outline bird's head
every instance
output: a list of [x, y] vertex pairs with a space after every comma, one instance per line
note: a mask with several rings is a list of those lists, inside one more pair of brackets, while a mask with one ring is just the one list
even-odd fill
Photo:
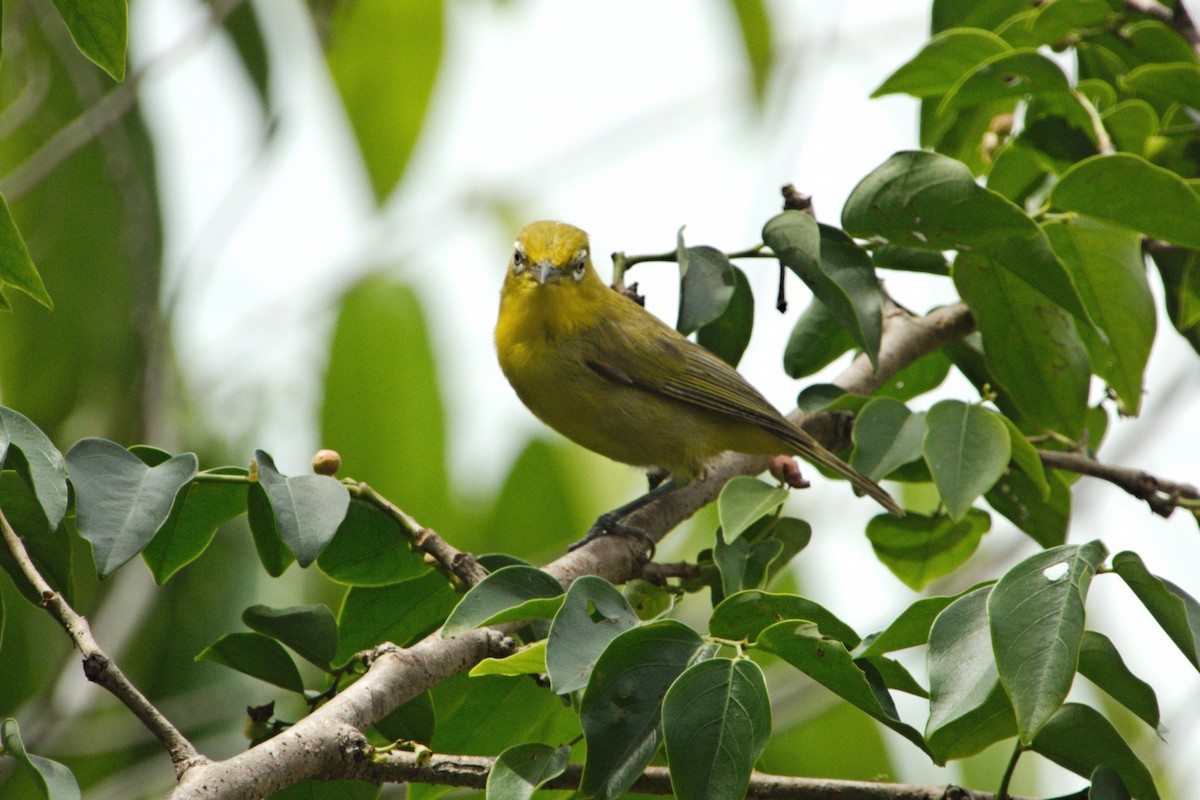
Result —
[[539, 221], [527, 224], [520, 231], [515, 242], [506, 283], [511, 285], [540, 286], [558, 285], [568, 287], [598, 278], [591, 264], [587, 233], [566, 223], [551, 221]]

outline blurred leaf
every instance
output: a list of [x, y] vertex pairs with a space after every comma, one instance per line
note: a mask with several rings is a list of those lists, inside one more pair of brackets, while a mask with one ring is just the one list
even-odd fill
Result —
[[1117, 771], [1108, 764], [1100, 764], [1093, 771], [1090, 777], [1091, 783], [1088, 793], [1088, 800], [1132, 800], [1129, 792]]
[[1152, 728], [1161, 734], [1159, 707], [1154, 689], [1131, 672], [1124, 662], [1112, 641], [1102, 634], [1085, 630], [1080, 649], [1078, 671], [1145, 722]]
[[1048, 498], [1051, 491], [1046, 472], [1038, 451], [1015, 423], [1006, 416], [999, 414], [999, 418], [1008, 430], [1010, 441], [1010, 453], [1012, 461], [1032, 482], [1037, 488], [1042, 499]]
[[1001, 681], [1012, 702], [1022, 742], [1030, 743], [1065, 699], [1074, 678], [1084, 627], [1084, 604], [1091, 579], [1107, 556], [1107, 550], [1098, 541], [1083, 545], [1065, 545], [1044, 551], [1024, 560], [1009, 570], [997, 583], [987, 601], [992, 640]]
[[[592, 522], [580, 516], [574, 498], [578, 491], [573, 478], [574, 466], [564, 452], [564, 445], [533, 438], [521, 451], [505, 479], [499, 495], [479, 533], [482, 540], [476, 548], [489, 547], [531, 558], [550, 552], [559, 552], [566, 539]], [[513, 536], [512, 531], [521, 531], [519, 538]]]
[[959, 0], [934, 0], [931, 12], [931, 29], [934, 34], [950, 28], [965, 27], [993, 30], [1013, 16], [1028, 10], [1029, 4], [1023, 0], [977, 0], [971, 3], [963, 3]]
[[350, 497], [345, 486], [331, 476], [310, 474], [295, 476], [284, 476], [276, 468], [273, 460], [265, 451], [255, 450], [255, 457], [259, 481], [273, 510], [275, 522], [280, 538], [296, 558], [301, 567], [306, 567], [316, 559], [333, 537], [347, 513]]
[[1158, 115], [1148, 103], [1138, 99], [1131, 99], [1120, 102], [1102, 113], [1101, 120], [1118, 150], [1138, 156], [1145, 156], [1147, 139], [1159, 130]]
[[1060, 545], [1066, 541], [1071, 515], [1072, 499], [1070, 488], [1059, 473], [1051, 471], [1047, 476], [1048, 496], [1044, 496], [1040, 487], [1022, 471], [1009, 470], [985, 495], [988, 503], [997, 511], [1044, 548]]
[[571, 748], [565, 745], [557, 748], [538, 743], [527, 743], [509, 747], [497, 757], [487, 778], [486, 789], [487, 800], [529, 800], [543, 783], [561, 775], [569, 762]]
[[692, 665], [672, 684], [663, 701], [662, 724], [673, 793], [680, 800], [711, 800], [745, 797], [754, 764], [767, 745], [771, 732], [771, 709], [763, 672], [757, 664], [747, 659], [715, 658]]
[[1168, 317], [1176, 329], [1191, 345], [1194, 350], [1200, 353], [1200, 252], [1181, 248], [1151, 249], [1151, 254], [1162, 278], [1164, 290], [1164, 300]]
[[104, 579], [143, 549], [167, 519], [176, 496], [195, 476], [198, 466], [197, 456], [191, 453], [181, 454], [152, 469], [118, 444], [102, 439], [84, 439], [74, 445], [66, 456], [66, 465], [76, 492], [77, 524], [81, 535], [92, 544], [99, 578]]
[[423, 554], [416, 550], [396, 520], [373, 504], [357, 499], [351, 499], [346, 515], [333, 538], [318, 557], [317, 566], [323, 573], [336, 582], [354, 586], [382, 586], [405, 580], [425, 573], [429, 568], [423, 559]]
[[1031, 749], [1059, 765], [1083, 777], [1089, 777], [1100, 764], [1107, 764], [1115, 769], [1134, 797], [1140, 800], [1157, 800], [1159, 796], [1150, 772], [1129, 747], [1109, 721], [1092, 708], [1076, 703], [1069, 703], [1062, 706], [1047, 722], [1045, 726], [1032, 742]]
[[864, 640], [865, 648], [859, 657], [870, 658], [886, 653], [926, 644], [929, 640], [931, 628], [938, 614], [956, 600], [981, 587], [977, 585], [955, 595], [922, 598], [909, 606], [881, 632], [868, 637]]
[[27, 294], [48, 309], [53, 309], [53, 303], [36, 268], [29, 255], [24, 241], [19, 232], [6, 202], [0, 196], [0, 291], [6, 286], [11, 286]]
[[248, 522], [259, 559], [270, 577], [279, 577], [295, 560], [294, 554], [283, 542], [276, 525], [274, 512], [261, 483], [257, 481], [249, 484], [247, 498], [247, 512]]
[[1057, 0], [1040, 6], [1032, 20], [1031, 33], [1038, 44], [1054, 45], [1070, 36], [1077, 36], [1082, 29], [1103, 27], [1110, 18], [1115, 15], [1112, 6], [1104, 0]]
[[346, 663], [356, 652], [390, 641], [401, 647], [409, 645], [441, 624], [454, 606], [458, 597], [443, 576], [431, 570], [425, 575], [382, 587], [352, 587], [346, 595], [338, 615], [339, 642], [334, 664]]
[[1055, 95], [1069, 99], [1070, 86], [1066, 76], [1054, 61], [1032, 49], [1023, 49], [997, 53], [982, 61], [970, 74], [963, 76], [939, 103], [937, 114], [942, 115], [992, 103], [1008, 98], [1021, 98], [1030, 96]]
[[356, 780], [327, 780], [305, 779], [269, 796], [265, 800], [373, 800], [380, 794], [380, 786]]
[[697, 330], [697, 342], [734, 367], [738, 364], [749, 342], [753, 328], [754, 300], [750, 284], [743, 271], [735, 266], [731, 266], [734, 279], [734, 292], [727, 305], [719, 317]]
[[483, 624], [496, 615], [526, 601], [544, 598], [553, 598], [563, 594], [562, 586], [554, 577], [536, 568], [525, 566], [509, 566], [490, 574], [466, 594], [453, 610], [442, 629], [442, 636], [447, 638], [473, 629]]
[[924, 413], [914, 414], [901, 402], [890, 398], [875, 398], [866, 404], [856, 416], [852, 436], [855, 445], [850, 460], [851, 466], [873, 480], [882, 479], [898, 467], [921, 457], [921, 446], [926, 430]]
[[63, 457], [47, 436], [26, 417], [11, 409], [0, 407], [0, 463], [20, 473], [32, 486], [50, 529], [56, 529], [62, 520], [68, 505], [67, 476]]
[[788, 210], [768, 221], [762, 230], [763, 240], [773, 251], [782, 263], [798, 275], [813, 293], [846, 328], [860, 347], [866, 352], [874, 365], [877, 358], [882, 326], [882, 295], [870, 257], [843, 232], [830, 226], [818, 225], [813, 218], [800, 211]]
[[1077, 441], [1082, 432], [1089, 384], [1090, 368], [1085, 348], [1067, 315], [994, 264], [971, 254], [961, 254], [955, 261], [954, 282], [960, 293], [972, 310], [981, 333], [988, 367], [1022, 413], [1043, 426]]
[[[54, 531], [49, 528], [37, 499], [27, 483], [13, 470], [4, 470], [0, 475], [0, 507], [10, 524], [20, 537], [35, 567], [54, 589], [62, 593], [68, 602], [74, 602], [74, 576], [72, 572], [72, 550], [70, 538], [62, 522]], [[0, 547], [0, 567], [10, 574], [15, 586], [30, 603], [41, 606], [42, 599], [39, 592], [34, 589], [6, 547]]]
[[338, 635], [337, 624], [328, 608], [323, 605], [310, 605], [275, 608], [259, 604], [246, 608], [242, 615], [242, 622], [253, 630], [271, 637], [288, 646], [299, 655], [320, 668], [328, 671], [337, 651]]
[[1000, 194], [1020, 207], [1025, 207], [1027, 200], [1045, 184], [1049, 171], [1038, 151], [1022, 138], [1012, 139], [999, 149], [987, 177], [987, 188]]
[[1015, 735], [1017, 731], [1012, 709], [1000, 681], [993, 652], [986, 607], [993, 586], [982, 586], [958, 597], [936, 617], [929, 632], [929, 647], [927, 657], [931, 699], [926, 735], [935, 763], [941, 765], [952, 759], [963, 758], [976, 754], [998, 741]]
[[602, 800], [614, 800], [629, 789], [650, 762], [663, 738], [660, 709], [667, 690], [684, 671], [704, 644], [699, 635], [683, 624], [673, 620], [664, 620], [628, 630], [614, 638], [595, 664], [581, 703], [580, 715], [587, 747], [587, 754], [579, 789], [581, 795]]
[[[186, 484], [177, 495], [168, 518], [142, 552], [142, 556], [158, 585], [162, 585], [180, 569], [198, 558], [210, 544], [217, 530], [221, 525], [246, 511], [248, 483], [215, 482], [199, 480]], [[239, 467], [221, 467], [205, 472], [216, 475], [247, 476], [247, 470]]]
[[967, 74], [987, 58], [1011, 49], [1000, 37], [987, 31], [974, 28], [962, 28], [942, 31], [931, 37], [919, 53], [895, 71], [872, 94], [872, 98], [897, 93], [905, 93], [918, 98], [935, 97], [946, 94]]
[[128, 28], [126, 0], [53, 0], [79, 50], [114, 79], [120, 81], [124, 79], [126, 69], [125, 62]]
[[677, 256], [681, 278], [679, 311], [676, 329], [685, 336], [699, 328], [713, 322], [722, 316], [734, 295], [736, 282], [733, 265], [724, 253], [712, 247], [706, 246], [687, 247], [683, 245], [681, 228]]
[[953, 572], [975, 552], [983, 535], [990, 529], [990, 516], [982, 510], [969, 508], [961, 519], [955, 520], [945, 515], [927, 516], [911, 512], [899, 518], [888, 515], [876, 516], [867, 523], [866, 534], [877, 557], [893, 574], [915, 591], [920, 591], [931, 581]]
[[557, 695], [585, 688], [596, 661], [608, 645], [616, 636], [640, 623], [639, 617], [618, 589], [604, 579], [594, 576], [582, 576], [574, 581], [567, 591], [565, 599], [551, 626], [547, 640], [545, 671], [549, 676], [551, 688]]
[[980, 406], [953, 400], [943, 400], [934, 405], [925, 415], [925, 434], [922, 451], [946, 508], [953, 519], [959, 520], [967, 513], [975, 499], [995, 484], [1007, 467], [1011, 453], [1010, 434], [1002, 421], [992, 412]]
[[546, 660], [547, 644], [545, 640], [541, 640], [502, 658], [485, 658], [469, 670], [468, 674], [472, 677], [488, 675], [518, 676], [523, 675], [540, 675], [547, 671]]
[[1120, 83], [1123, 88], [1136, 94], [1160, 110], [1164, 110], [1174, 103], [1179, 103], [1194, 109], [1200, 109], [1200, 66], [1195, 63], [1185, 63], [1175, 62], [1146, 64], [1136, 67], [1121, 79]]
[[1123, 228], [1136, 230], [1148, 236], [1188, 247], [1200, 247], [1200, 196], [1178, 175], [1129, 153], [1088, 158], [1068, 170], [1053, 191], [1051, 202], [1057, 208], [1087, 215]]
[[194, 658], [198, 661], [205, 660], [221, 664], [289, 691], [303, 693], [304, 687], [296, 665], [279, 642], [263, 634], [248, 632], [238, 632], [224, 635]]
[[442, 57], [444, 10], [441, 2], [397, 3], [390, 0], [356, 0], [338, 5], [333, 19], [327, 55], [330, 71], [359, 145], [377, 201], [382, 204], [402, 176], [423, 125]]
[[1080, 218], [1050, 222], [1043, 226], [1056, 252], [1070, 270], [1091, 317], [1109, 339], [1105, 343], [1090, 329], [1080, 327], [1080, 334], [1089, 352], [1093, 370], [1113, 388], [1130, 415], [1137, 416], [1141, 404], [1143, 375], [1155, 334], [1156, 325], [1154, 303], [1145, 273], [1145, 264], [1137, 234]]
[[788, 498], [788, 491], [768, 484], [755, 478], [744, 476], [738, 476], [728, 481], [722, 489], [717, 502], [719, 517], [726, 541], [733, 542], [757, 520], [775, 511]]
[[621, 588], [622, 594], [639, 619], [643, 621], [653, 620], [671, 608], [675, 597], [663, 587], [642, 579], [635, 579], [625, 583]]
[[[259, 13], [251, 3], [245, 3], [236, 7], [225, 18], [221, 24], [230, 38], [246, 75], [256, 91], [264, 111], [270, 108], [270, 91], [271, 87], [270, 60], [259, 19]], [[215, 0], [210, 0], [210, 5], [215, 5]]]
[[[815, 708], [790, 725], [781, 713], [775, 721], [772, 737], [756, 768], [777, 775], [792, 775], [836, 779], [869, 781], [896, 774], [896, 767], [889, 755], [890, 747], [882, 728], [869, 717], [848, 703], [837, 702], [825, 709]], [[853, 742], [853, 747], [847, 747], [845, 742]]]
[[855, 341], [849, 330], [838, 320], [821, 300], [815, 296], [799, 317], [790, 335], [784, 351], [783, 364], [785, 373], [791, 378], [798, 379], [815, 373], [855, 347]]
[[1124, 551], [1113, 557], [1112, 568], [1125, 582], [1150, 613], [1158, 624], [1194, 667], [1200, 672], [1200, 603], [1178, 586], [1149, 572], [1138, 555], [1130, 551]]
[[762, 0], [730, 0], [736, 14], [744, 48], [751, 69], [752, 83], [755, 100], [761, 105], [764, 101], [766, 85], [774, 59], [771, 31], [771, 20], [766, 6]]
[[410, 740], [429, 745], [435, 733], [436, 727], [436, 715], [431, 693], [427, 690], [406, 702], [375, 723], [375, 729], [388, 741]]
[[747, 590], [730, 595], [715, 608], [710, 619], [710, 635], [724, 639], [754, 643], [761, 632], [772, 625], [783, 620], [801, 620], [815, 624], [821, 635], [842, 642], [848, 648], [855, 648], [861, 639], [852, 628], [818, 603], [798, 595], [769, 593], [757, 590]]
[[69, 768], [58, 762], [39, 756], [28, 753], [21, 738], [17, 721], [8, 717], [0, 727], [0, 743], [7, 755], [15, 759], [18, 767], [30, 777], [48, 800], [80, 800], [81, 794], [77, 780]]
[[724, 536], [719, 533], [713, 551], [713, 559], [720, 573], [722, 594], [727, 595], [745, 589], [759, 588], [765, 583], [769, 566], [783, 552], [783, 543], [772, 539], [753, 541], [744, 536], [727, 543]]

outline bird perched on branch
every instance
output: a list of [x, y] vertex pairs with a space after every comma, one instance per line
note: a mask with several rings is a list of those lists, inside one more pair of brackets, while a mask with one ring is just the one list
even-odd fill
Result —
[[834, 471], [896, 515], [904, 513], [887, 492], [834, 455], [785, 418], [732, 367], [603, 282], [592, 265], [587, 234], [562, 222], [540, 221], [527, 224], [518, 234], [502, 289], [495, 340], [500, 366], [523, 403], [541, 420], [574, 442], [612, 459], [637, 466], [663, 468], [673, 479], [630, 503], [600, 517], [584, 541], [609, 532], [649, 538], [620, 520], [658, 495], [702, 476], [709, 461], [724, 451], [766, 455], [793, 454]]

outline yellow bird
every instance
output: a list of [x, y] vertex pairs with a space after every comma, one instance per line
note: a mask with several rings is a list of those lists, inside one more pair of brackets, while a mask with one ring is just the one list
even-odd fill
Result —
[[707, 463], [724, 450], [766, 455], [795, 454], [840, 474], [895, 515], [904, 513], [887, 492], [834, 455], [785, 418], [732, 367], [603, 282], [592, 265], [586, 232], [559, 221], [532, 222], [519, 231], [502, 289], [495, 340], [500, 366], [522, 402], [542, 421], [576, 443], [615, 460], [642, 467], [658, 467], [667, 470], [674, 481], [599, 518], [587, 538], [607, 532], [649, 537], [619, 521], [658, 493], [703, 476]]

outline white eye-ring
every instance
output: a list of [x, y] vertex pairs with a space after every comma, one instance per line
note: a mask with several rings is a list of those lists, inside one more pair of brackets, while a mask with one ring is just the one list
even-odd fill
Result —
[[512, 260], [512, 270], [514, 274], [520, 274], [527, 267], [529, 262], [528, 257], [523, 247], [519, 241], [514, 244], [514, 250]]
[[570, 270], [571, 277], [577, 282], [581, 281], [584, 275], [588, 253], [587, 249], [582, 249], [577, 252], [572, 260]]

